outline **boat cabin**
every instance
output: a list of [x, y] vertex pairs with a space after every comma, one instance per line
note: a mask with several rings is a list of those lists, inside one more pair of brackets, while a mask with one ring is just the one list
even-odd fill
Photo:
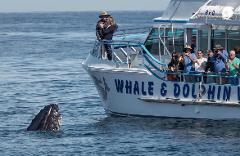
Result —
[[[167, 63], [171, 53], [174, 52], [179, 52], [181, 53], [186, 45], [191, 45], [194, 51], [203, 50], [206, 54], [207, 50], [213, 49], [215, 45], [219, 44], [224, 47], [225, 50], [229, 51], [233, 49], [237, 50], [237, 54], [240, 47], [240, 6], [239, 2], [235, 0], [234, 3], [231, 3], [231, 7], [221, 4], [221, 3], [217, 5], [215, 1], [209, 1], [203, 5], [202, 4], [205, 1], [194, 1], [187, 5], [193, 6], [192, 9], [198, 11], [194, 14], [194, 10], [191, 16], [189, 14], [184, 16], [180, 19], [179, 11], [184, 10], [186, 6], [182, 4], [177, 9], [171, 17], [165, 15], [164, 13], [162, 17], [153, 19], [155, 23], [150, 32], [145, 42], [146, 47], [153, 55], [158, 56], [163, 62]], [[171, 2], [169, 8], [173, 7]], [[185, 4], [189, 1], [185, 0], [186, 3], [181, 2]], [[195, 9], [199, 7], [200, 9], [199, 10]], [[202, 7], [198, 6], [202, 5]]]

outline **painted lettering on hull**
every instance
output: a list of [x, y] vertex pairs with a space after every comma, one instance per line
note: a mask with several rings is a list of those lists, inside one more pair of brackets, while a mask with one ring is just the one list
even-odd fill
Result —
[[[234, 86], [227, 85], [225, 86], [216, 85], [212, 84], [188, 83], [180, 83], [174, 82], [176, 83], [169, 82], [155, 83], [152, 81], [136, 81], [128, 80], [116, 79], [114, 80], [116, 91], [117, 93], [124, 94], [134, 95], [151, 96], [167, 97], [178, 98], [184, 98], [195, 99], [204, 97], [204, 99], [213, 100], [227, 101], [231, 100], [232, 95]], [[235, 91], [236, 89], [237, 93], [235, 97], [236, 100], [240, 101], [240, 87], [235, 87]]]
[[145, 95], [143, 96], [148, 95], [153, 96], [154, 94], [154, 82], [150, 81], [148, 82], [144, 82], [125, 80], [115, 79], [115, 86], [116, 90], [118, 93], [122, 93], [138, 95]]

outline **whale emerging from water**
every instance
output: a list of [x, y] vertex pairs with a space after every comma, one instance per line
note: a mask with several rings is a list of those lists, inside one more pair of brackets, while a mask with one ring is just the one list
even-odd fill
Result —
[[42, 109], [40, 111], [35, 117], [32, 121], [28, 128], [27, 127], [27, 131], [38, 131], [36, 130], [45, 131], [51, 131], [56, 132], [60, 130], [61, 119], [61, 115], [59, 111], [59, 108], [57, 104], [51, 104], [46, 106]]

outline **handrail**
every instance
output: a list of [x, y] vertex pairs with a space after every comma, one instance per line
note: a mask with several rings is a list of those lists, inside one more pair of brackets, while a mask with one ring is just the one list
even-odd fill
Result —
[[164, 78], [162, 78], [155, 73], [154, 73], [150, 67], [145, 64], [144, 65], [144, 66], [150, 73], [156, 77], [161, 80], [166, 81]]
[[115, 52], [113, 52], [114, 56], [115, 57], [122, 63], [124, 63], [120, 58]]
[[150, 61], [152, 60], [148, 60], [150, 59], [145, 55], [143, 55], [147, 62], [153, 67], [157, 70], [162, 73], [166, 73], [166, 72], [159, 69], [155, 64]]
[[121, 52], [126, 56], [124, 57], [128, 57], [127, 52], [122, 48], [120, 48]]
[[102, 41], [97, 41], [101, 44], [108, 44], [112, 45], [125, 46], [138, 46], [142, 45], [142, 43], [130, 41], [116, 40], [100, 40]]
[[[135, 51], [134, 48], [132, 50], [132, 47], [137, 47], [141, 48], [143, 53], [142, 55], [146, 63], [143, 64], [146, 70], [148, 70], [154, 76], [159, 79], [166, 81], [168, 81], [165, 76], [169, 75], [168, 74], [180, 76], [184, 76], [186, 78], [185, 76], [202, 77], [214, 78], [218, 78], [220, 84], [225, 84], [225, 79], [238, 78], [240, 78], [240, 75], [235, 75], [233, 76], [228, 73], [215, 73], [197, 72], [195, 71], [191, 72], [175, 71], [171, 72], [170, 70], [162, 70], [156, 65], [158, 64], [162, 66], [163, 67], [167, 67], [167, 64], [164, 63], [160, 61], [150, 53], [148, 49], [141, 43], [126, 41], [108, 41], [102, 40], [104, 41], [96, 41], [94, 45], [94, 49], [98, 49], [97, 46], [101, 46], [101, 44], [109, 44], [117, 46], [120, 46], [119, 50], [123, 49], [124, 52], [128, 54], [123, 48], [129, 48], [133, 51]], [[129, 61], [125, 62], [119, 57], [117, 55], [113, 50], [113, 54], [117, 59], [118, 60], [113, 60], [117, 63], [125, 64], [129, 64]], [[94, 53], [95, 56], [96, 54], [96, 52], [92, 52]], [[159, 75], [159, 74], [164, 74], [160, 76]], [[226, 84], [230, 84], [228, 83], [230, 82], [226, 83]], [[161, 76], [165, 75], [164, 76], [164, 77]]]
[[141, 45], [141, 46], [144, 51], [146, 55], [147, 53], [147, 57], [148, 56], [155, 62], [160, 65], [167, 66], [167, 64], [161, 62], [152, 55], [144, 45]]
[[127, 46], [125, 47], [133, 46], [137, 46], [141, 47], [146, 55], [150, 57], [153, 61], [160, 65], [165, 66], [167, 66], [167, 64], [161, 62], [152, 55], [148, 50], [142, 43], [138, 43], [126, 41], [115, 41], [103, 40], [98, 42], [102, 44], [107, 44], [121, 46]]
[[175, 75], [190, 76], [204, 76], [211, 77], [215, 78], [213, 77], [226, 78], [240, 78], [239, 76], [228, 75], [227, 73], [216, 73], [212, 72], [210, 73], [204, 72], [200, 72], [194, 71], [187, 73], [188, 72], [178, 71], [174, 71], [174, 72], [169, 70], [165, 73]]

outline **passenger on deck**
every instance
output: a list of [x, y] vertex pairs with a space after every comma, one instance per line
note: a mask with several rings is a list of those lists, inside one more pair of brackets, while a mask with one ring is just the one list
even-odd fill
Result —
[[178, 61], [179, 57], [179, 54], [177, 52], [173, 52], [172, 55], [172, 57], [169, 64], [168, 65], [169, 70], [174, 71], [178, 70], [179, 59]]
[[216, 45], [214, 49], [214, 56], [213, 60], [214, 66], [214, 71], [215, 73], [219, 73], [226, 72], [225, 63], [227, 61], [228, 55], [227, 51], [222, 49], [224, 48], [220, 45]]
[[212, 50], [208, 50], [208, 56], [206, 65], [205, 72], [214, 72], [214, 60], [213, 62], [214, 56], [213, 58], [214, 54]]
[[238, 79], [237, 77], [239, 68], [240, 60], [236, 57], [236, 53], [235, 50], [231, 50], [229, 54], [229, 58], [226, 64], [226, 67], [229, 71], [230, 78], [228, 80], [229, 83], [234, 85], [238, 85]]
[[[213, 74], [214, 70], [214, 54], [212, 50], [208, 50], [208, 56], [206, 64], [205, 73], [207, 74], [205, 74], [206, 76], [204, 76], [204, 82], [207, 83], [213, 83], [214, 81], [214, 77], [211, 76]], [[208, 74], [209, 76], [207, 76]]]
[[192, 48], [189, 46], [187, 46], [184, 50], [184, 71], [188, 73], [191, 72], [195, 71], [194, 63], [196, 63], [196, 55], [194, 53], [190, 53], [192, 52]]
[[112, 60], [112, 53], [111, 44], [110, 46], [109, 41], [111, 41], [114, 33], [117, 29], [118, 27], [112, 16], [110, 15], [105, 11], [103, 11], [99, 16], [99, 18], [102, 18], [97, 22], [96, 31], [96, 35], [98, 40], [104, 40], [106, 43], [104, 45], [107, 55], [108, 60]]
[[104, 18], [101, 17], [103, 16], [99, 16], [100, 20], [97, 22], [96, 27], [96, 37], [98, 41], [102, 40], [103, 38], [103, 27], [105, 20], [104, 22]]
[[204, 54], [202, 50], [199, 50], [197, 53], [197, 58], [195, 64], [195, 71], [200, 72], [204, 72], [206, 67], [207, 60], [208, 59], [204, 57]]
[[[227, 51], [223, 49], [224, 48], [220, 45], [216, 45], [214, 49], [214, 58], [213, 56], [214, 72], [217, 74], [227, 73], [226, 72], [225, 62], [227, 61], [228, 55]], [[226, 78], [222, 77], [216, 77], [215, 80], [216, 83], [220, 84], [225, 82], [226, 80]]]
[[182, 53], [180, 56], [179, 54], [179, 60], [178, 58], [179, 62], [178, 70], [182, 72], [184, 71], [184, 57]]
[[[194, 53], [190, 53], [192, 52], [192, 50], [191, 46], [187, 46], [184, 50], [184, 72], [186, 73], [190, 73], [188, 74], [192, 73], [193, 74], [195, 70], [194, 64], [196, 63], [196, 55]], [[194, 82], [195, 80], [194, 76], [185, 76], [186, 81], [190, 82]]]
[[178, 71], [182, 74], [179, 76], [179, 80], [182, 81], [184, 80], [184, 77], [182, 73], [184, 72], [184, 57], [182, 53], [181, 56], [180, 54], [178, 61], [179, 59]]
[[179, 65], [179, 56], [178, 52], [173, 52], [172, 55], [172, 57], [168, 65], [169, 72], [167, 76], [167, 79], [172, 81], [176, 81], [178, 79], [176, 73], [178, 71]]
[[199, 82], [202, 81], [203, 72], [205, 72], [206, 65], [207, 61], [207, 58], [203, 57], [204, 55], [203, 51], [201, 50], [200, 49], [197, 53], [197, 58], [195, 64], [195, 69], [196, 73], [200, 73], [202, 75], [198, 77], [198, 80]]

